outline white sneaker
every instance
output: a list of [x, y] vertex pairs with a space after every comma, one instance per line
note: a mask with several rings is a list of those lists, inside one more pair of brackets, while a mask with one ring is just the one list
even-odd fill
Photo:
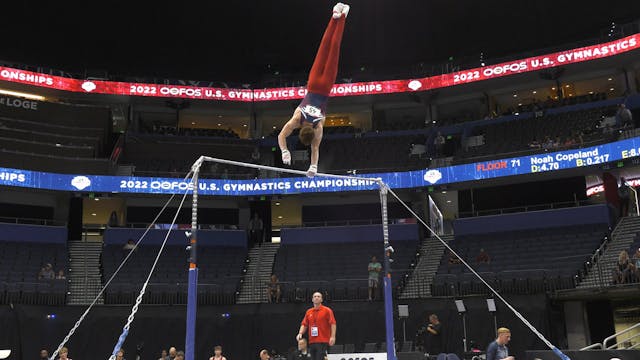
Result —
[[344, 8], [344, 4], [339, 2], [334, 6], [333, 11], [333, 15], [331, 16], [335, 19], [336, 19], [340, 18], [343, 12]]
[[341, 4], [343, 5], [342, 12], [342, 13], [345, 17], [346, 18], [349, 12], [350, 8], [350, 6], [346, 4]]

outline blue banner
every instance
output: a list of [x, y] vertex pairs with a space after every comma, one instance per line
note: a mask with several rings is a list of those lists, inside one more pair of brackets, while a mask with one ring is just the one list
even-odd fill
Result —
[[[628, 139], [591, 147], [465, 164], [446, 167], [404, 172], [365, 174], [359, 176], [369, 178], [380, 178], [391, 188], [409, 188], [439, 185], [509, 176], [520, 175], [598, 165], [633, 157], [640, 156], [640, 137]], [[0, 185], [66, 191], [165, 194], [183, 193], [191, 189], [192, 184], [179, 178], [126, 177], [118, 176], [58, 174], [6, 168], [0, 168]], [[200, 195], [235, 196], [264, 195], [373, 190], [378, 190], [377, 183], [362, 179], [310, 178], [309, 177], [245, 180], [199, 179], [198, 186]]]

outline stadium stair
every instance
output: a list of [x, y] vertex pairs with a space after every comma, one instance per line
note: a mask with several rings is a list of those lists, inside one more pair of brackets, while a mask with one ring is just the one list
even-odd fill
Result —
[[[68, 275], [69, 281], [69, 291], [67, 305], [90, 305], [102, 287], [100, 261], [102, 250], [102, 241], [69, 241], [69, 260], [70, 262]], [[104, 304], [104, 297], [102, 294], [96, 304]]]
[[[431, 286], [433, 278], [437, 271], [441, 260], [444, 254], [445, 246], [435, 237], [428, 237], [423, 243], [420, 250], [420, 259], [414, 270], [410, 275], [406, 284], [400, 296], [400, 299], [422, 298], [431, 296]], [[442, 235], [441, 238], [447, 243], [455, 237], [452, 235]]]
[[612, 277], [612, 271], [616, 264], [619, 253], [623, 250], [628, 250], [629, 246], [633, 243], [636, 234], [640, 233], [640, 217], [636, 216], [629, 216], [621, 219], [611, 235], [611, 239], [604, 253], [590, 269], [586, 275], [576, 288], [580, 289], [611, 285]]
[[269, 281], [272, 272], [276, 254], [280, 246], [278, 243], [265, 243], [255, 246], [249, 251], [249, 262], [247, 267], [247, 271], [244, 275], [237, 301], [238, 304], [260, 303], [267, 302], [266, 289], [266, 285]]

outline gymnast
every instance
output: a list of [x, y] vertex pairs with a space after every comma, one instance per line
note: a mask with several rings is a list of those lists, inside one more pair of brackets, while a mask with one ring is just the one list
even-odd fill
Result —
[[306, 146], [311, 146], [311, 157], [310, 166], [307, 172], [307, 177], [314, 177], [318, 170], [319, 148], [323, 134], [323, 127], [327, 102], [336, 78], [341, 42], [346, 19], [350, 6], [339, 2], [333, 7], [333, 13], [322, 39], [308, 78], [307, 87], [307, 93], [288, 122], [284, 125], [278, 136], [278, 141], [282, 156], [282, 162], [286, 165], [291, 165], [291, 154], [287, 147], [286, 139], [295, 129], [300, 128], [299, 137], [300, 142]]

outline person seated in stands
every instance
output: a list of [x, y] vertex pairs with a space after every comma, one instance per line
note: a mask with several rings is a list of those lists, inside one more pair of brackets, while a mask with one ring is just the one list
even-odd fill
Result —
[[135, 248], [135, 243], [133, 239], [128, 239], [127, 243], [123, 246], [123, 250], [126, 254], [127, 253]]
[[184, 351], [177, 351], [175, 358], [175, 360], [184, 360], [185, 356], [185, 355]]
[[575, 145], [575, 140], [571, 137], [567, 137], [563, 145], [563, 146], [567, 148], [571, 147]]
[[486, 251], [482, 248], [481, 248], [479, 253], [476, 258], [476, 262], [479, 263], [484, 263], [489, 264], [490, 262], [490, 257]]
[[541, 148], [541, 144], [538, 142], [536, 138], [534, 138], [529, 144], [529, 148], [536, 149], [537, 149]]
[[613, 282], [615, 285], [620, 284], [626, 284], [631, 282], [633, 276], [635, 271], [635, 267], [630, 261], [629, 256], [626, 250], [622, 250], [619, 255], [618, 260], [616, 266], [613, 270]]
[[278, 280], [277, 276], [274, 274], [272, 274], [269, 282], [267, 285], [267, 298], [269, 303], [279, 303], [281, 298], [281, 285]]
[[38, 275], [38, 280], [54, 280], [56, 275], [51, 264], [47, 263], [40, 271]]
[[449, 251], [449, 256], [448, 263], [451, 265], [461, 264], [461, 260], [451, 251]]
[[556, 136], [555, 140], [553, 141], [553, 145], [552, 145], [554, 149], [556, 149], [560, 148], [562, 144], [560, 136]]
[[638, 248], [634, 254], [633, 258], [632, 259], [632, 263], [635, 268], [635, 280], [636, 282], [640, 282], [640, 248]]
[[60, 269], [57, 274], [55, 278], [55, 279], [60, 280], [65, 280], [66, 278], [65, 273], [63, 269]]
[[546, 150], [550, 149], [553, 147], [553, 143], [552, 139], [548, 136], [546, 136], [542, 145], [542, 147]]

